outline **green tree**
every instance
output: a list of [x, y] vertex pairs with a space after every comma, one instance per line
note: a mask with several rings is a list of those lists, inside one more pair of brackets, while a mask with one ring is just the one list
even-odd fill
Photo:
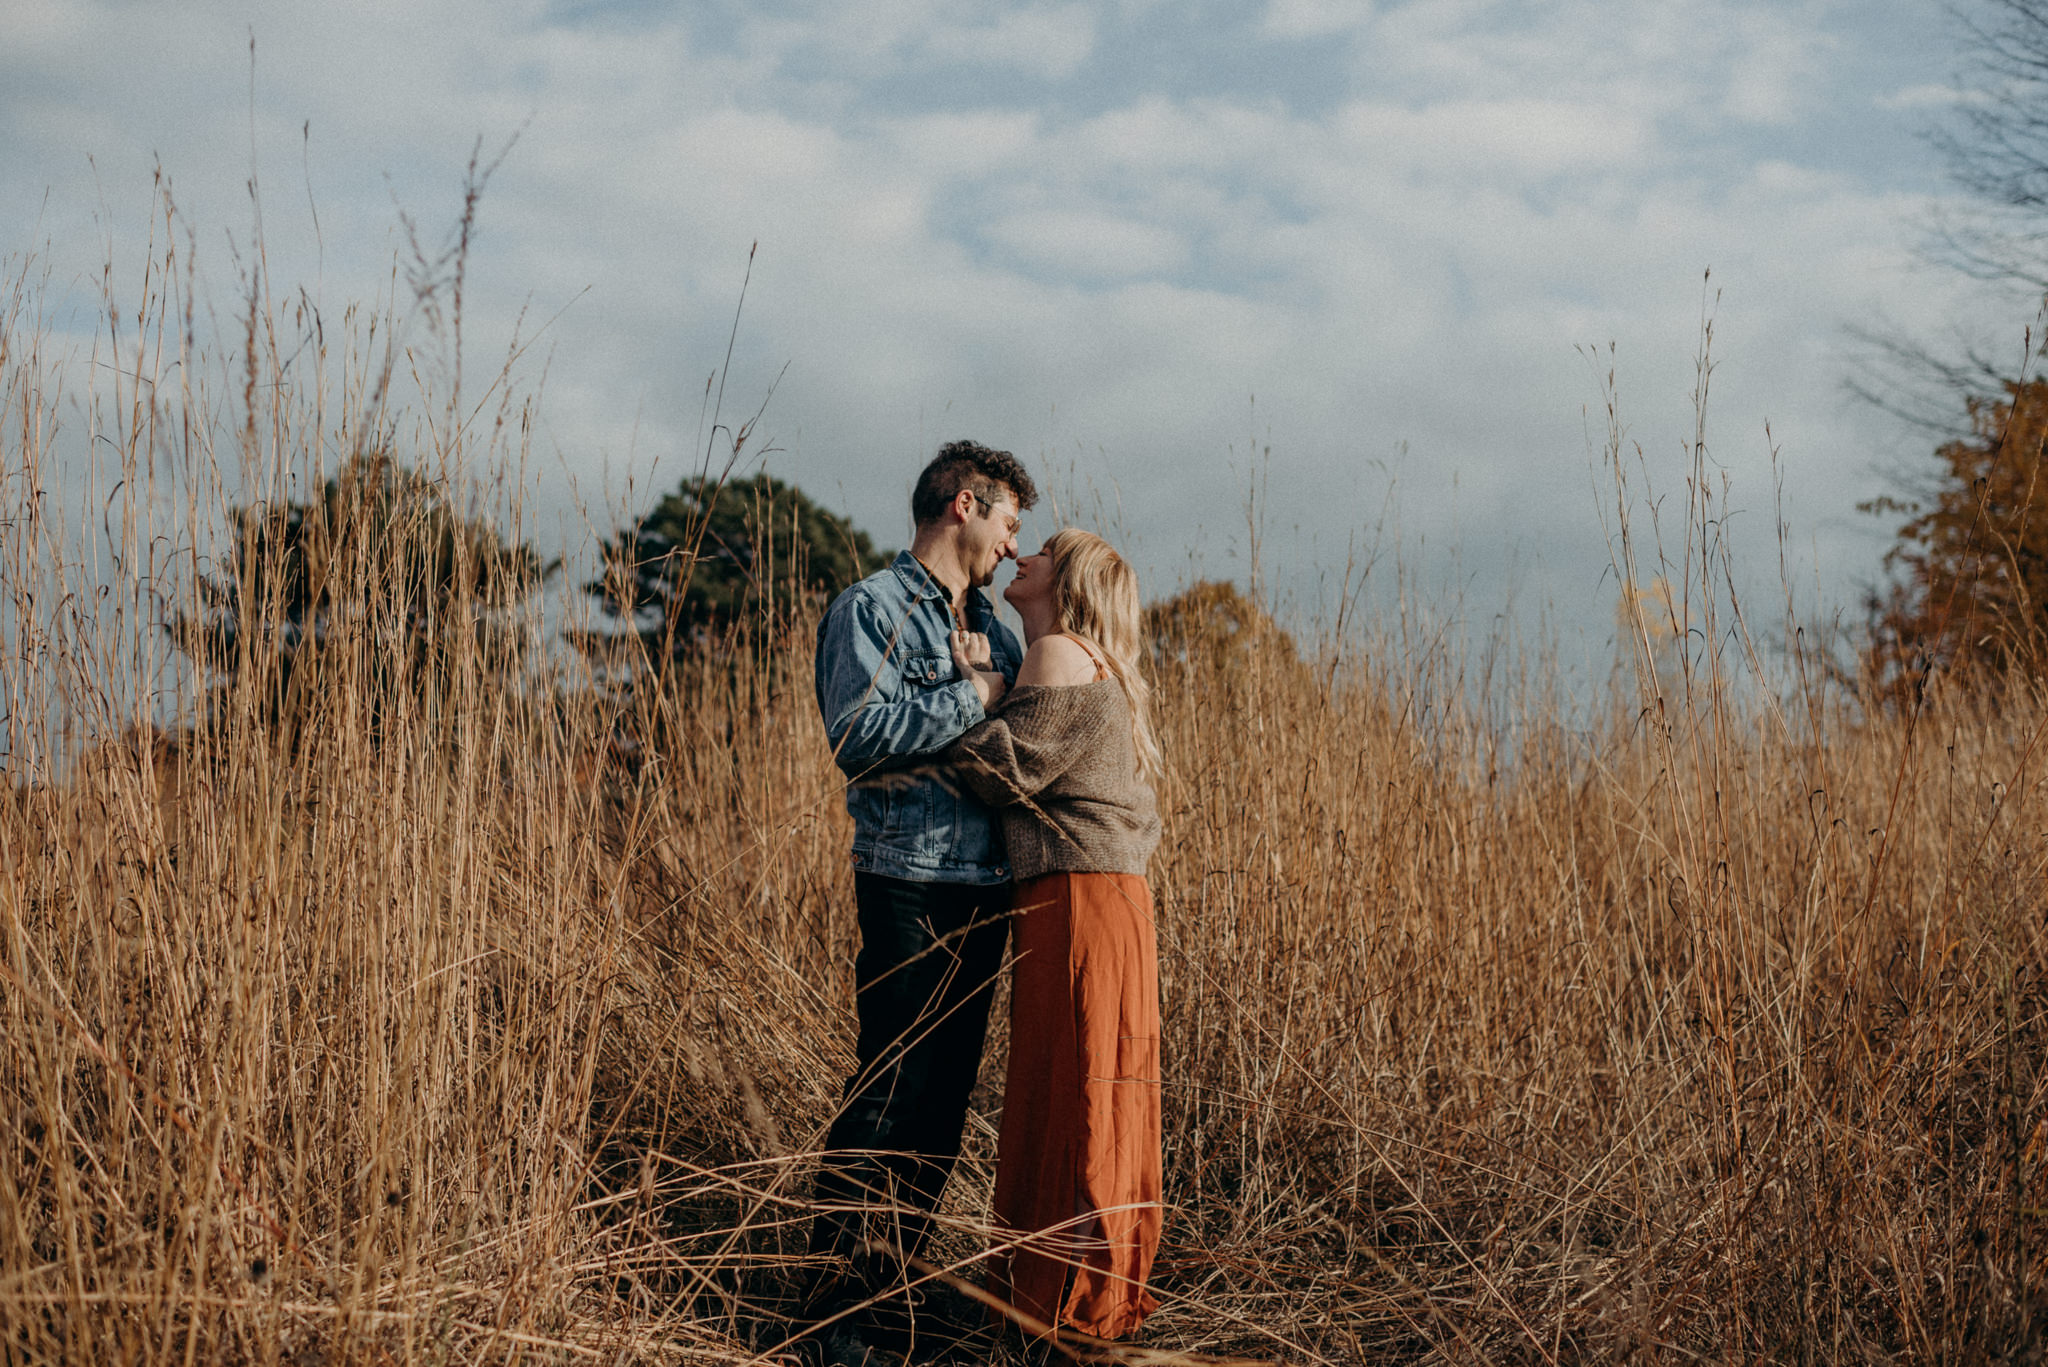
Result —
[[215, 722], [238, 691], [263, 721], [295, 731], [319, 689], [320, 663], [347, 656], [363, 665], [355, 676], [379, 697], [401, 687], [419, 696], [436, 695], [465, 663], [501, 672], [517, 658], [519, 641], [503, 621], [507, 612], [538, 590], [548, 568], [531, 548], [507, 542], [489, 522], [459, 513], [438, 484], [379, 452], [353, 459], [309, 501], [239, 507], [231, 513], [231, 540], [219, 573], [199, 578], [197, 611], [176, 615], [165, 625], [175, 645], [210, 676]]
[[[693, 477], [602, 547], [602, 575], [584, 586], [611, 620], [630, 626], [654, 659], [675, 655], [742, 622], [787, 623], [806, 602], [829, 598], [891, 558], [846, 518], [822, 508], [799, 489], [763, 473], [736, 482]], [[589, 633], [576, 640], [586, 651], [602, 647], [605, 637]]]
[[1860, 506], [1867, 512], [1906, 516], [1885, 559], [1892, 580], [1869, 597], [1868, 669], [1881, 690], [1897, 698], [1931, 668], [1994, 674], [2016, 667], [2039, 668], [2048, 649], [2048, 473], [2042, 458], [2048, 443], [2048, 381], [2006, 382], [2003, 398], [1969, 400], [1970, 433], [1939, 446], [1935, 473], [1906, 497], [1877, 498]]

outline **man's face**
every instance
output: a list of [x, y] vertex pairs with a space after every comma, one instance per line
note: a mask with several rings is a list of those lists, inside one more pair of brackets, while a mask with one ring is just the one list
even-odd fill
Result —
[[977, 516], [970, 516], [963, 526], [965, 557], [974, 587], [985, 587], [992, 583], [996, 570], [1005, 559], [1014, 558], [1017, 552], [1017, 536], [1020, 523], [1015, 496], [1005, 489], [985, 503], [977, 498], [972, 506]]

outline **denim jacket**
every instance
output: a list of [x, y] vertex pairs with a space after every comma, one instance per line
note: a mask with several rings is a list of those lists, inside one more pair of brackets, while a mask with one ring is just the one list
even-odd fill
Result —
[[[985, 805], [931, 764], [931, 757], [985, 717], [972, 682], [958, 675], [948, 641], [954, 623], [945, 591], [907, 550], [887, 568], [848, 588], [832, 603], [819, 627], [814, 673], [817, 699], [836, 761], [848, 776], [847, 805], [855, 826], [852, 858], [855, 869], [913, 881], [986, 884], [1010, 880], [997, 818]], [[965, 599], [968, 625], [988, 635], [994, 667], [1013, 683], [1022, 659], [1021, 647], [981, 589], [970, 589]]]

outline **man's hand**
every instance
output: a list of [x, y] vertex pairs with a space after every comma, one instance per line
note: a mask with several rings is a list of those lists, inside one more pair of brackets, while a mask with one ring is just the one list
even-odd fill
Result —
[[957, 629], [951, 633], [950, 644], [954, 662], [961, 676], [972, 682], [984, 708], [991, 707], [1008, 687], [1001, 673], [993, 670], [991, 648], [986, 634]]

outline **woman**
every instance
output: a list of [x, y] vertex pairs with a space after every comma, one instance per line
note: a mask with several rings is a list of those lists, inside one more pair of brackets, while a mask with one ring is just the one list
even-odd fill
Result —
[[[956, 742], [947, 755], [966, 785], [999, 811], [1016, 890], [1011, 1044], [995, 1190], [996, 1222], [1010, 1232], [1008, 1256], [995, 1258], [992, 1289], [1035, 1320], [1107, 1339], [1129, 1337], [1158, 1304], [1145, 1285], [1159, 1240], [1161, 1183], [1158, 973], [1152, 899], [1144, 874], [1161, 832], [1152, 787], [1161, 763], [1148, 723], [1148, 691], [1139, 671], [1140, 615], [1136, 575], [1101, 537], [1072, 528], [1056, 532], [1037, 554], [1020, 559], [1005, 597], [1022, 618], [1027, 649], [1017, 680], [995, 715]], [[954, 636], [955, 661], [967, 678], [986, 671], [987, 653], [964, 631]]]

